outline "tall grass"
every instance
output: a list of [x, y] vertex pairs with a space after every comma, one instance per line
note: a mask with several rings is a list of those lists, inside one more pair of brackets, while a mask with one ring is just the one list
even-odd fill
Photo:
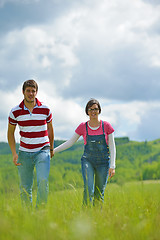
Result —
[[[109, 183], [106, 189], [105, 195], [105, 199], [102, 210], [100, 207], [86, 208], [82, 208], [82, 189], [74, 189], [56, 192], [52, 192], [52, 186], [50, 186], [50, 192], [47, 207], [37, 211], [34, 207], [31, 211], [22, 208], [18, 189], [13, 187], [11, 191], [7, 190], [2, 193], [0, 199], [0, 240], [45, 240], [60, 239], [65, 240], [80, 239], [95, 240], [93, 239], [118, 240], [158, 240], [160, 235], [160, 184], [155, 182], [154, 183], [150, 182], [142, 183], [129, 183], [121, 186]], [[34, 200], [35, 202], [35, 196], [33, 196]]]

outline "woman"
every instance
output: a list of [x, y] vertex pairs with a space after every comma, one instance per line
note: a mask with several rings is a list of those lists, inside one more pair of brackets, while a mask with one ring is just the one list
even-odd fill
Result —
[[115, 152], [116, 152], [113, 132], [115, 132], [113, 128], [109, 123], [105, 121], [99, 120], [99, 115], [101, 112], [101, 107], [99, 103], [96, 99], [91, 99], [87, 104], [85, 110], [86, 114], [89, 116], [89, 120], [85, 123], [81, 123], [77, 128], [72, 138], [59, 146], [55, 148], [54, 153], [62, 151], [70, 147], [78, 140], [80, 136], [83, 136], [84, 142], [84, 152], [81, 159], [82, 174], [84, 183], [84, 187], [83, 204], [88, 205], [88, 199], [90, 204], [94, 198], [93, 204], [95, 205], [99, 201], [103, 202], [104, 198], [104, 193], [107, 183], [108, 177], [112, 178], [115, 174]]

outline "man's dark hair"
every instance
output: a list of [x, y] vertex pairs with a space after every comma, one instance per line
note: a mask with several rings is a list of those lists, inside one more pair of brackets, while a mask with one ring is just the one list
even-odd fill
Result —
[[36, 89], [37, 92], [38, 90], [38, 85], [35, 80], [31, 79], [32, 80], [28, 80], [23, 83], [23, 88], [22, 86], [23, 93], [27, 87], [32, 87]]

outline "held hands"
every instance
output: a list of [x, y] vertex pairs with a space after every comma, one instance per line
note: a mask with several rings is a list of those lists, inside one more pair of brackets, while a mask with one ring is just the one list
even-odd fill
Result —
[[54, 149], [50, 149], [50, 157], [51, 159], [54, 155]]
[[111, 179], [115, 174], [115, 169], [111, 168], [109, 168], [109, 179]]
[[18, 155], [16, 154], [14, 154], [13, 157], [13, 164], [14, 162], [15, 166], [17, 166], [21, 165], [21, 163], [17, 163], [18, 159]]

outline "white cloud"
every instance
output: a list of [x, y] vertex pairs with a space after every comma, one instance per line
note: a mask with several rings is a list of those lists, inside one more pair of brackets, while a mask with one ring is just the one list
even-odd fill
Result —
[[159, 139], [160, 137], [160, 130], [159, 126], [160, 118], [160, 102], [155, 102], [148, 104], [148, 107], [147, 104], [144, 112], [141, 118], [141, 122], [137, 127], [137, 129], [135, 133], [134, 132], [134, 137], [137, 138], [145, 140], [150, 140]]
[[[120, 0], [107, 1], [89, 0], [87, 1], [73, 1], [65, 14], [50, 15], [45, 17], [45, 21], [43, 22], [30, 25], [14, 25], [14, 28], [2, 35], [0, 39], [0, 66], [1, 76], [0, 81], [1, 89], [0, 93], [4, 100], [5, 98], [4, 107], [0, 106], [1, 116], [6, 119], [10, 108], [18, 103], [22, 97], [21, 92], [21, 85], [26, 79], [33, 78], [38, 81], [40, 88], [38, 95], [41, 100], [49, 104], [53, 112], [56, 136], [59, 138], [69, 138], [71, 134], [79, 123], [87, 119], [84, 112], [84, 101], [92, 97], [100, 98], [104, 104], [101, 117], [113, 124], [118, 136], [128, 135], [132, 138], [144, 139], [144, 136], [150, 139], [150, 134], [146, 135], [146, 127], [142, 125], [145, 118], [146, 124], [150, 121], [149, 114], [154, 115], [154, 126], [158, 126], [156, 115], [158, 120], [159, 99], [160, 83], [159, 84], [160, 64], [160, 57], [159, 48], [160, 36], [159, 31], [160, 23], [160, 5], [153, 5], [141, 0], [130, 1], [126, 0], [118, 1]], [[17, 3], [25, 10], [23, 4], [29, 4], [33, 1], [7, 0], [0, 3], [1, 8], [6, 3]], [[68, 3], [61, 1], [62, 9], [58, 8], [61, 14]], [[22, 14], [18, 22], [24, 21]], [[59, 1], [52, 1], [53, 5]], [[6, 136], [2, 132], [1, 136]], [[43, 6], [42, 1], [39, 2]]]
[[[150, 34], [151, 29], [160, 20], [159, 7], [151, 6], [139, 0], [133, 1], [131, 5], [129, 1], [123, 0], [120, 6], [118, 0], [110, 2], [104, 1], [94, 1], [94, 5], [90, 6], [90, 2], [86, 5], [79, 5], [70, 10], [65, 16], [61, 16], [45, 25], [30, 26], [12, 31], [1, 39], [1, 56], [0, 60], [2, 63], [1, 67], [3, 70], [9, 61], [11, 64], [11, 71], [19, 71], [19, 65], [23, 71], [28, 71], [29, 68], [31, 72], [50, 71], [50, 76], [54, 70], [54, 67], [59, 68], [59, 71], [69, 72], [70, 78], [73, 77], [72, 71], [76, 67], [82, 66], [84, 68], [90, 63], [96, 74], [103, 71], [103, 75], [114, 78], [113, 72], [116, 61], [125, 56], [127, 60], [129, 56], [131, 61], [140, 61], [138, 63], [151, 68], [154, 66], [159, 67], [160, 57], [158, 49], [160, 39], [159, 35]], [[72, 81], [68, 80], [68, 86], [72, 85]]]
[[76, 128], [82, 121], [86, 121], [88, 119], [85, 115], [83, 107], [78, 103], [78, 101], [82, 102], [81, 99], [78, 100], [70, 98], [71, 99], [66, 99], [61, 96], [60, 97], [57, 91], [56, 93], [56, 87], [54, 88], [48, 84], [44, 82], [40, 84], [40, 89], [38, 95], [38, 99], [39, 97], [40, 101], [44, 101], [50, 108], [52, 112], [53, 116], [53, 123], [55, 131], [55, 138], [58, 139], [66, 139], [72, 136], [73, 135]]
[[[135, 101], [126, 103], [122, 102], [113, 102], [105, 98], [99, 100], [102, 108], [102, 112], [99, 118], [106, 121], [110, 122], [114, 128], [116, 137], [127, 136], [132, 140], [138, 140], [142, 141], [147, 140], [152, 140], [159, 137], [160, 133], [159, 128], [159, 124], [160, 114], [159, 116], [160, 102], [155, 101], [145, 102]], [[39, 91], [37, 96], [40, 101], [42, 101], [49, 106], [53, 114], [53, 121], [55, 133], [55, 139], [69, 139], [73, 135], [75, 130], [80, 123], [88, 120], [88, 116], [86, 116], [85, 111], [85, 106], [87, 102], [85, 104], [82, 99], [66, 99], [59, 95], [55, 88], [50, 83], [42, 82], [39, 85]], [[19, 104], [23, 97], [21, 93], [21, 86], [15, 92], [6, 94], [9, 95], [3, 106], [0, 106], [0, 111], [4, 116], [1, 120], [1, 125], [6, 126], [1, 129], [1, 141], [6, 141], [6, 133], [7, 117], [5, 120], [5, 116], [8, 115], [11, 108], [11, 101], [13, 106]], [[19, 138], [18, 130], [16, 134], [16, 140], [20, 139]], [[5, 95], [1, 93], [2, 99]]]
[[[13, 52], [13, 48], [18, 50], [18, 47], [21, 47], [21, 51], [18, 51], [16, 56], [13, 60], [13, 62], [16, 58], [19, 62], [23, 60], [23, 63], [28, 62], [32, 68], [51, 67], [54, 58], [58, 59], [62, 61], [62, 67], [73, 66], [76, 64], [77, 60], [74, 54], [71, 43], [70, 45], [56, 41], [56, 34], [52, 33], [49, 28], [42, 27], [27, 27], [21, 30], [15, 30], [11, 32], [2, 40], [4, 49], [1, 49], [4, 57]], [[42, 63], [46, 62], [47, 58], [47, 65]]]
[[1, 119], [5, 119], [6, 116], [8, 116], [11, 109], [12, 108], [19, 104], [20, 101], [22, 101], [22, 88], [21, 86], [17, 86], [19, 87], [17, 88], [13, 91], [12, 92], [8, 91], [1, 91], [0, 89], [0, 93], [1, 99], [3, 103], [3, 104], [0, 105]]
[[114, 127], [116, 136], [128, 136], [133, 140], [152, 140], [160, 137], [159, 125], [160, 113], [159, 115], [160, 106], [160, 102], [156, 101], [143, 102], [137, 101], [132, 101], [134, 102], [122, 103], [113, 103], [111, 102], [104, 105], [102, 113], [102, 117], [103, 119], [107, 119]]
[[[11, 108], [15, 107], [17, 105], [21, 102], [23, 98], [22, 97], [22, 86], [18, 86], [15, 90], [11, 92], [9, 91], [1, 91], [0, 89], [0, 93], [2, 104], [0, 104], [0, 114], [1, 112], [0, 124], [1, 128], [0, 129], [0, 141], [2, 141], [6, 142], [7, 140], [7, 135], [8, 121], [8, 117], [11, 110]], [[17, 126], [15, 133], [15, 137], [17, 142], [19, 142], [19, 130]]]

